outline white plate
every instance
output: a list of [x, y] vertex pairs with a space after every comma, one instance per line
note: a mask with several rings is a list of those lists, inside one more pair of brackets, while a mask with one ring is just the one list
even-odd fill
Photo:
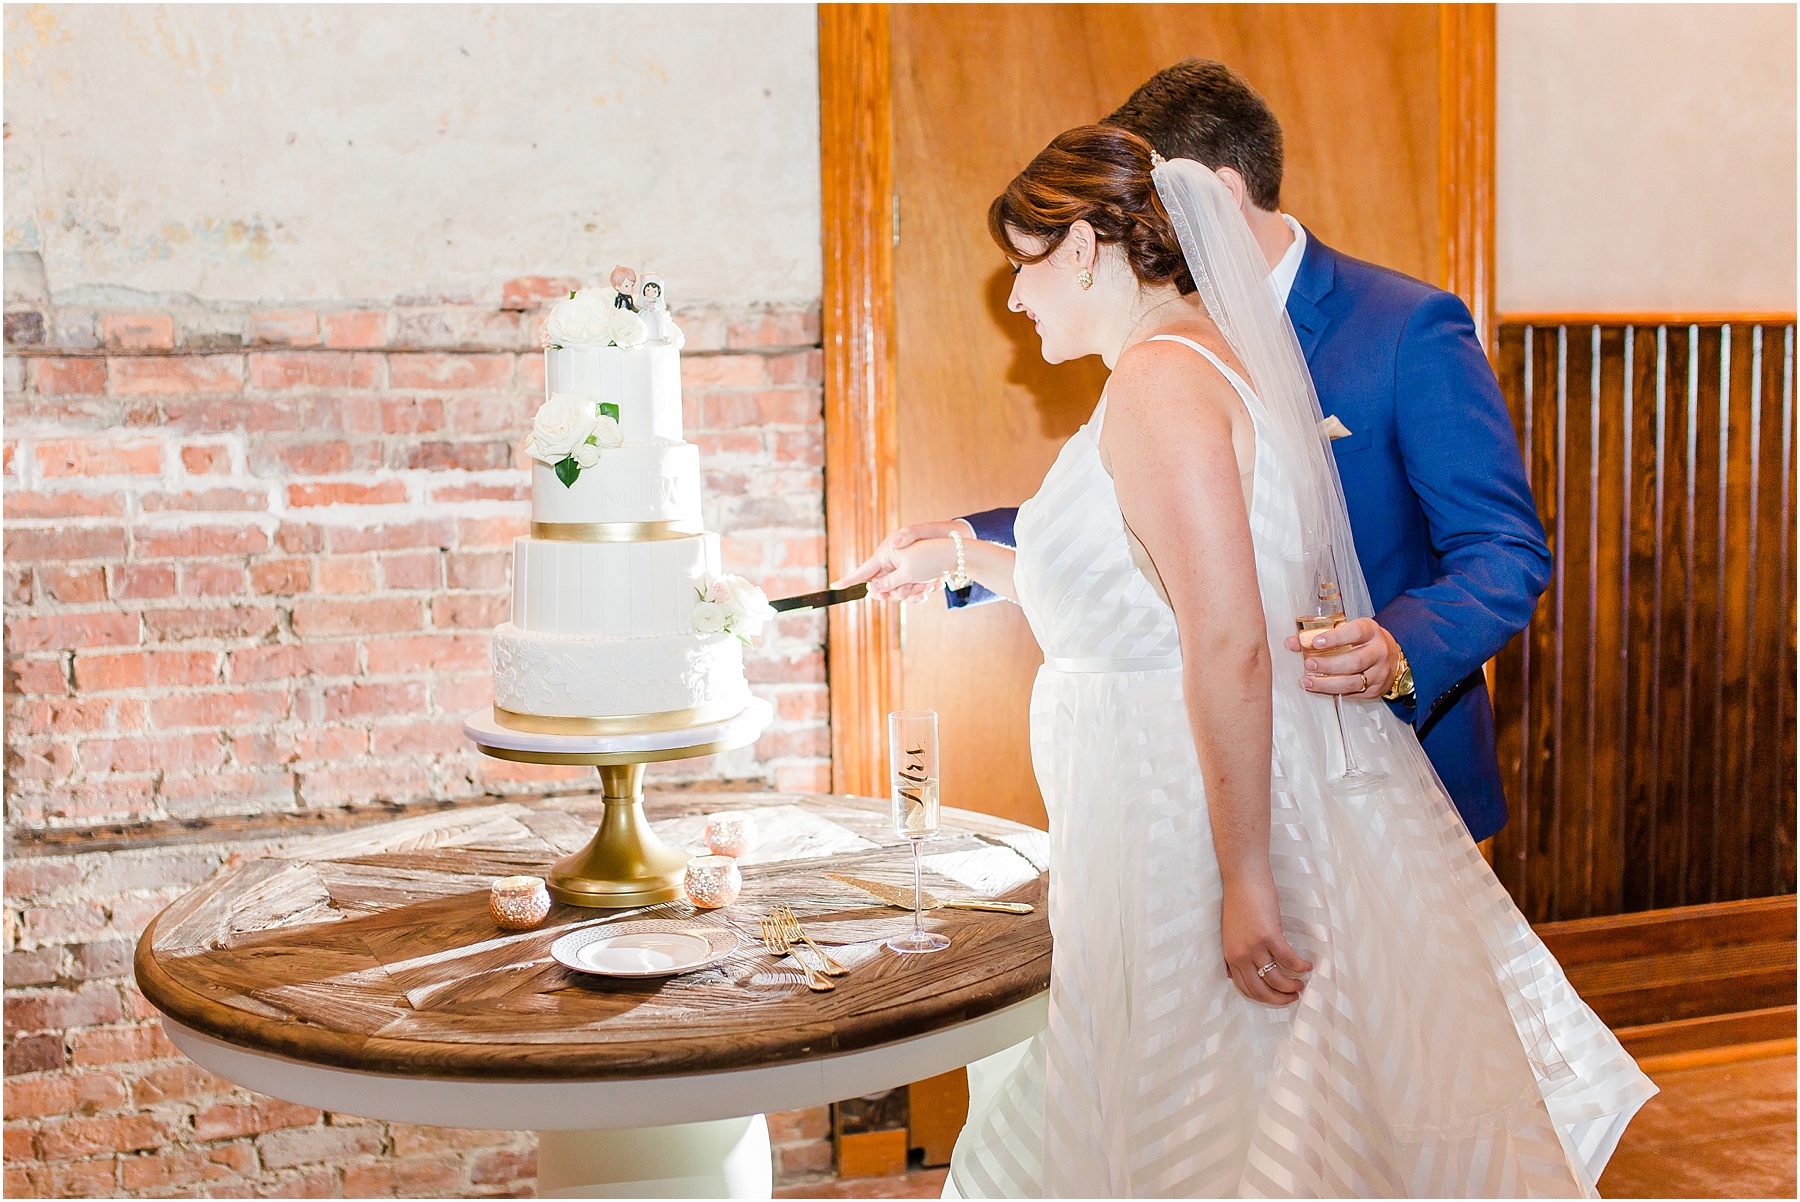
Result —
[[558, 939], [551, 945], [551, 955], [560, 963], [576, 972], [620, 978], [656, 978], [677, 975], [711, 965], [731, 954], [739, 945], [738, 933], [728, 928], [663, 921], [646, 921], [614, 924], [573, 932]]

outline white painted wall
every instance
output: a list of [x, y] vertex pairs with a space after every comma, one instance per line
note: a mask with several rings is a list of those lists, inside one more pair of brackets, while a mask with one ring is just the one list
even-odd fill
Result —
[[1793, 310], [1796, 290], [1796, 14], [1794, 5], [1566, 5], [1500, 4], [1497, 34], [1497, 301], [1500, 311]]
[[5, 248], [41, 253], [54, 298], [67, 304], [110, 299], [120, 289], [230, 301], [270, 298], [387, 300], [408, 294], [496, 300], [506, 278], [534, 274], [601, 277], [621, 260], [663, 272], [678, 302], [812, 301], [821, 294], [816, 15], [812, 5], [624, 5], [572, 6], [152, 6], [6, 6]]

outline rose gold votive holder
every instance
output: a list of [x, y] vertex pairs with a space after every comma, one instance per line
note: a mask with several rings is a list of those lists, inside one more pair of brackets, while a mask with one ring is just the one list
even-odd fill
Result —
[[490, 888], [489, 909], [494, 922], [504, 930], [523, 930], [535, 927], [547, 917], [551, 906], [551, 900], [543, 879], [535, 876], [512, 876], [495, 880]]
[[716, 855], [738, 858], [753, 848], [757, 841], [756, 825], [752, 815], [740, 812], [720, 812], [708, 816], [705, 829], [705, 841], [709, 849]]
[[692, 904], [701, 909], [714, 909], [732, 904], [738, 898], [742, 884], [741, 874], [734, 858], [722, 855], [696, 856], [688, 861], [684, 883], [685, 893]]

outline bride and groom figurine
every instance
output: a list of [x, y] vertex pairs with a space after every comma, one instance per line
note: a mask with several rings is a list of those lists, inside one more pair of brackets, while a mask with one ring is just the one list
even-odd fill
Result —
[[[946, 1196], [1589, 1196], [1625, 1125], [1655, 1088], [1571, 987], [1476, 848], [1507, 818], [1481, 665], [1527, 623], [1552, 567], [1508, 414], [1464, 304], [1446, 292], [1335, 252], [1280, 209], [1281, 129], [1261, 97], [1223, 64], [1191, 59], [1157, 74], [1104, 123], [1060, 134], [995, 201], [989, 226], [1017, 272], [1008, 307], [1034, 320], [1048, 362], [1099, 354], [1112, 373], [1094, 411], [1024, 506], [899, 529], [844, 581], [901, 601], [946, 587], [953, 607], [1005, 596], [1020, 603], [1045, 654], [1031, 708], [1033, 763], [1051, 822], [1053, 958], [1049, 1025], [1030, 1041], [970, 1067], [971, 1101]], [[1294, 628], [1329, 584], [1351, 619], [1301, 644]], [[1350, 789], [1338, 738], [1376, 770]]]
[[665, 341], [670, 338], [673, 324], [668, 313], [662, 276], [652, 273], [639, 274], [630, 267], [619, 265], [612, 270], [609, 281], [615, 292], [615, 306], [636, 313], [645, 323], [649, 341]]

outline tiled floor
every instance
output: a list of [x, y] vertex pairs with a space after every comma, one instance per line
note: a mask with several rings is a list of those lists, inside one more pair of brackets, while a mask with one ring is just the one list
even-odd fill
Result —
[[[1645, 1105], [1628, 1128], [1599, 1185], [1603, 1198], [1792, 1198], [1796, 1197], [1796, 1058], [1789, 1056], [1653, 1074], [1662, 1092]], [[777, 1197], [852, 1198], [936, 1198], [942, 1194], [944, 1169], [916, 1171], [901, 1177], [827, 1182], [778, 1190]]]
[[1627, 1130], [1599, 1185], [1603, 1198], [1794, 1198], [1796, 1194], [1796, 1058], [1789, 1056], [1651, 1074], [1662, 1092], [1646, 1103]]

